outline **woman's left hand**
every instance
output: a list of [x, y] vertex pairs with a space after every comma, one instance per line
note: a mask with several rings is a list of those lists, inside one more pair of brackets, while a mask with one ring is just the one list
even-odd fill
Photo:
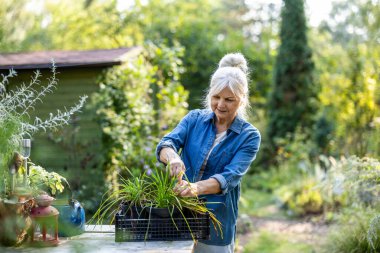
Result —
[[198, 196], [198, 188], [197, 183], [191, 183], [185, 180], [180, 181], [182, 182], [178, 182], [174, 188], [174, 192], [175, 192], [179, 195], [185, 197], [194, 197]]

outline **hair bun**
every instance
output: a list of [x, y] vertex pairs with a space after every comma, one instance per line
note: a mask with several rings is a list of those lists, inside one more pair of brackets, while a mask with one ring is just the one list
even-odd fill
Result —
[[219, 64], [219, 68], [226, 67], [236, 67], [240, 69], [243, 73], [247, 74], [248, 70], [247, 62], [243, 55], [240, 53], [228, 53], [230, 54], [226, 54], [220, 61]]

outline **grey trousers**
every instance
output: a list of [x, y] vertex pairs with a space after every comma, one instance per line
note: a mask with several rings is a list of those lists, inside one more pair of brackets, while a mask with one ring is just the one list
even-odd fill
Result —
[[196, 242], [198, 243], [194, 244], [193, 253], [234, 253], [234, 243], [228, 244], [230, 245], [222, 246], [208, 245], [200, 242]]

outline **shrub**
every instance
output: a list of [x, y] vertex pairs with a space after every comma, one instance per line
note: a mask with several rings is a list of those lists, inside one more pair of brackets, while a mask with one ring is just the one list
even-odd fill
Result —
[[369, 225], [367, 232], [367, 240], [373, 250], [376, 250], [380, 249], [380, 214], [378, 213], [370, 220]]
[[366, 157], [362, 158], [354, 156], [347, 158], [342, 158], [338, 161], [332, 158], [327, 161], [330, 169], [325, 180], [322, 185], [323, 189], [336, 189], [341, 192], [346, 192], [348, 197], [347, 208], [343, 209], [343, 214], [338, 221], [337, 227], [330, 243], [326, 245], [326, 252], [379, 252], [380, 248], [379, 229], [379, 219], [378, 208], [380, 204], [378, 198], [379, 194], [380, 170], [380, 162], [375, 159]]
[[345, 193], [351, 193], [347, 195], [350, 197], [347, 204], [355, 205], [357, 204], [374, 205], [378, 204], [378, 197], [380, 193], [380, 162], [375, 159], [366, 157], [360, 158], [353, 156], [348, 158], [342, 157], [339, 161], [331, 157], [325, 160], [326, 166], [328, 167], [328, 171], [324, 181], [322, 182], [321, 186], [324, 191]]
[[365, 253], [380, 252], [380, 240], [378, 239], [373, 241], [373, 249], [367, 238], [367, 230], [368, 230], [371, 218], [377, 213], [373, 208], [357, 207], [356, 208], [346, 209], [340, 216], [338, 220], [338, 224], [335, 226], [333, 228], [327, 237], [328, 239], [325, 245], [323, 245], [323, 252], [330, 253], [344, 253], [348, 252], [355, 253]]
[[299, 180], [291, 184], [283, 186], [275, 192], [278, 197], [281, 203], [284, 208], [288, 209], [290, 215], [295, 215], [300, 216], [310, 214], [317, 214], [322, 213], [323, 209], [323, 199], [321, 194], [316, 187], [317, 183], [314, 178], [309, 178], [307, 179]]
[[179, 58], [184, 48], [178, 47], [169, 48], [163, 45], [156, 45], [148, 43], [140, 54], [123, 65], [113, 68], [104, 74], [100, 81], [100, 90], [92, 98], [92, 104], [96, 111], [97, 117], [101, 124], [103, 136], [103, 153], [108, 183], [117, 188], [118, 174], [129, 176], [121, 168], [126, 167], [135, 175], [139, 175], [142, 169], [148, 171], [156, 166], [154, 151], [160, 137], [175, 125], [185, 115], [187, 108], [186, 98], [188, 94], [178, 80], [181, 72], [181, 62]]
[[250, 187], [266, 191], [271, 192], [282, 186], [290, 183], [300, 177], [308, 177], [315, 176], [320, 177], [321, 172], [319, 167], [315, 166], [315, 160], [309, 155], [315, 151], [315, 145], [307, 138], [305, 134], [301, 134], [299, 130], [294, 134], [294, 138], [292, 141], [290, 136], [282, 139], [278, 139], [278, 143], [279, 149], [276, 158], [276, 165], [269, 168], [269, 169], [256, 172], [250, 181], [242, 181]]
[[[284, 171], [278, 170], [280, 175], [274, 176], [283, 180], [286, 184], [275, 191], [283, 208], [289, 209], [289, 214], [302, 215], [336, 210], [342, 207], [347, 207], [351, 205], [360, 205], [362, 204], [372, 206], [377, 205], [380, 192], [380, 162], [372, 158], [359, 158], [354, 156], [337, 160], [331, 157], [319, 156], [318, 162], [307, 169], [308, 173], [295, 173], [295, 169], [289, 171], [289, 167], [285, 166], [283, 170], [293, 172], [291, 180], [289, 176], [284, 175]], [[287, 180], [282, 179], [287, 177]]]

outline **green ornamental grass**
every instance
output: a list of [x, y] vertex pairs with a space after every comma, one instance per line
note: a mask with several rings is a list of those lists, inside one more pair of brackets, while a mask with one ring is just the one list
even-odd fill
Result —
[[202, 214], [209, 213], [212, 222], [215, 228], [219, 231], [222, 237], [221, 223], [210, 210], [206, 207], [206, 203], [201, 199], [197, 197], [183, 197], [178, 195], [173, 189], [177, 182], [177, 178], [169, 176], [169, 167], [154, 169], [151, 175], [144, 173], [139, 176], [128, 179], [121, 178], [120, 184], [117, 191], [110, 190], [105, 193], [102, 201], [98, 209], [94, 215], [88, 222], [100, 225], [108, 222], [113, 223], [116, 214], [124, 203], [128, 206], [128, 210], [133, 207], [139, 207], [142, 212], [143, 208], [149, 212], [149, 218], [153, 208], [167, 208], [174, 225], [176, 226], [173, 217], [175, 211], [178, 211], [185, 221], [191, 233], [189, 224], [188, 224], [184, 213], [184, 209], [188, 209], [196, 213]]

